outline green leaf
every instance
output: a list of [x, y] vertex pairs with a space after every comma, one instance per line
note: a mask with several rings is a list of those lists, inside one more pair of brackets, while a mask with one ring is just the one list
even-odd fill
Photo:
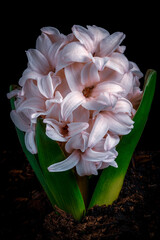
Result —
[[[53, 205], [55, 205], [56, 202], [55, 201], [52, 194], [51, 193], [47, 185], [43, 174], [40, 166], [38, 162], [37, 156], [30, 153], [27, 149], [25, 145], [24, 136], [24, 132], [23, 132], [16, 127], [15, 126], [18, 137], [19, 140], [22, 148], [33, 170], [34, 170], [35, 174], [39, 181], [46, 193], [48, 197], [52, 204]], [[12, 110], [16, 109], [14, 104], [15, 98], [11, 98], [11, 100], [10, 101]], [[15, 87], [11, 85], [10, 87], [10, 91], [14, 90]]]
[[118, 155], [116, 161], [118, 165], [118, 168], [111, 167], [104, 169], [99, 179], [94, 192], [90, 203], [89, 208], [93, 207], [95, 205], [104, 205], [102, 204], [108, 205], [112, 204], [118, 197], [120, 192], [123, 185], [124, 179], [132, 156], [136, 146], [140, 138], [148, 118], [149, 113], [154, 95], [156, 83], [156, 72], [153, 70], [147, 70], [146, 76], [143, 97], [139, 107], [134, 117], [134, 127], [131, 132], [127, 135], [122, 137], [121, 141], [117, 147]]
[[57, 203], [58, 207], [71, 214], [75, 219], [80, 220], [83, 215], [84, 215], [85, 211], [85, 206], [82, 195], [79, 189], [74, 173], [70, 170], [63, 172], [49, 172], [47, 168], [52, 164], [61, 161], [65, 159], [65, 157], [57, 142], [54, 141], [47, 137], [45, 133], [45, 125], [40, 118], [39, 120], [38, 118], [36, 129], [36, 141], [38, 149], [38, 155], [41, 168], [45, 177], [50, 190], [52, 193]]

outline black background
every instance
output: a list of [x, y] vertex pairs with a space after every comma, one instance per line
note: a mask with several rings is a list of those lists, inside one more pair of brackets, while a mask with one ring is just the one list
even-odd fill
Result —
[[27, 58], [25, 52], [27, 49], [35, 47], [36, 38], [40, 35], [40, 29], [45, 26], [52, 26], [58, 28], [60, 32], [67, 34], [71, 33], [71, 28], [75, 23], [83, 26], [90, 25], [96, 25], [105, 28], [111, 33], [118, 31], [124, 32], [126, 34], [126, 38], [122, 43], [127, 46], [125, 54], [130, 61], [135, 61], [144, 74], [149, 68], [157, 70], [157, 82], [156, 91], [149, 118], [142, 136], [137, 148], [141, 150], [160, 150], [160, 142], [159, 138], [160, 134], [160, 100], [159, 93], [160, 89], [159, 78], [159, 62], [160, 29], [158, 20], [160, 13], [158, 13], [158, 8], [153, 1], [152, 3], [139, 6], [138, 3], [130, 1], [128, 4], [115, 3], [111, 6], [106, 2], [93, 3], [87, 7], [86, 3], [79, 2], [68, 3], [64, 6], [63, 2], [60, 2], [59, 7], [52, 3], [43, 2], [33, 6], [33, 5], [27, 2], [17, 6], [14, 5], [4, 6], [4, 13], [1, 20], [1, 78], [1, 133], [1, 146], [5, 149], [12, 148], [14, 153], [14, 146], [17, 146], [17, 138], [13, 123], [11, 122], [9, 114], [10, 110], [10, 106], [9, 101], [6, 97], [10, 84], [17, 84], [20, 77], [27, 66]]

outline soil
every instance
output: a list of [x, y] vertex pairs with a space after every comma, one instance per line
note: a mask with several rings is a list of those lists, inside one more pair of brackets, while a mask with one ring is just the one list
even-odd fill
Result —
[[81, 239], [88, 240], [105, 240], [134, 239], [138, 240], [159, 239], [160, 219], [160, 151], [137, 151], [134, 155], [128, 170], [122, 190], [118, 199], [112, 206], [96, 206], [88, 211], [86, 216], [79, 222], [75, 221], [72, 217], [61, 210], [57, 208], [53, 210], [41, 186], [36, 178], [21, 149], [18, 146], [15, 154], [12, 149], [4, 149], [3, 152], [0, 165], [1, 189], [0, 199], [1, 213], [1, 220], [0, 239], [5, 240], [12, 239], [21, 240], [64, 240], [77, 240]]

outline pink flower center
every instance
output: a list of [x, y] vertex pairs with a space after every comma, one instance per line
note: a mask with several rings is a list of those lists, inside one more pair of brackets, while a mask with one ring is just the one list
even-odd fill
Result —
[[92, 87], [88, 87], [84, 88], [82, 92], [85, 97], [88, 98], [91, 96], [92, 91], [94, 87], [95, 86], [90, 86]]

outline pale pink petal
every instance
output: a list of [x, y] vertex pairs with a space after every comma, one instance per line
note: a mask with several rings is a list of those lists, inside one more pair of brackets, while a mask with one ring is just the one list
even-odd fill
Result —
[[109, 113], [110, 112], [103, 114], [104, 118], [106, 118], [106, 122], [107, 121], [109, 126], [109, 130], [113, 133], [119, 135], [125, 135], [129, 133], [133, 127], [133, 123], [134, 123], [131, 119], [127, 114], [123, 114], [121, 113], [117, 114]]
[[87, 148], [88, 144], [88, 133], [84, 132], [82, 133], [80, 133], [70, 138], [67, 142], [65, 146], [65, 150], [69, 153], [71, 153], [73, 150], [78, 149], [76, 150], [80, 149], [83, 153]]
[[81, 26], [77, 25], [74, 25], [72, 28], [73, 33], [75, 36], [80, 42], [80, 43], [84, 45], [86, 49], [90, 52], [92, 52], [94, 48], [93, 38], [93, 34], [85, 28]]
[[121, 32], [116, 32], [112, 34], [101, 41], [100, 46], [100, 53], [99, 53], [101, 57], [102, 57], [106, 56], [110, 54], [118, 48], [118, 47], [121, 43], [125, 37], [125, 36], [126, 35]]
[[128, 72], [124, 74], [123, 78], [122, 78], [120, 83], [123, 87], [125, 90], [125, 94], [127, 97], [127, 94], [133, 91], [133, 76], [132, 72]]
[[73, 113], [73, 121], [76, 122], [88, 122], [89, 121], [90, 113], [87, 109], [85, 109], [81, 106], [79, 106]]
[[28, 59], [28, 65], [32, 70], [41, 74], [46, 74], [50, 71], [50, 67], [48, 61], [44, 55], [39, 51], [36, 49], [30, 49], [26, 52]]
[[97, 84], [97, 85], [93, 90], [93, 94], [92, 94], [93, 96], [96, 95], [94, 96], [98, 95], [103, 92], [107, 92], [107, 93], [123, 95], [124, 93], [124, 89], [121, 85], [121, 84], [118, 83], [113, 81], [112, 82], [108, 81], [104, 81], [104, 82]]
[[12, 90], [11, 92], [7, 93], [7, 98], [10, 99], [14, 97], [22, 95], [21, 94], [21, 90], [17, 89]]
[[20, 86], [24, 86], [26, 82], [28, 79], [39, 80], [43, 75], [39, 73], [32, 70], [30, 69], [32, 68], [27, 68], [23, 73], [22, 77], [19, 79], [19, 84]]
[[111, 150], [112, 148], [116, 147], [120, 140], [120, 139], [118, 135], [109, 134], [108, 132], [104, 145], [104, 149], [107, 151]]
[[92, 129], [89, 137], [88, 146], [91, 147], [95, 146], [105, 135], [107, 132], [109, 128], [108, 121], [104, 118], [102, 114], [98, 114], [100, 115], [97, 115], [95, 122]]
[[25, 134], [25, 143], [27, 150], [33, 154], [37, 154], [37, 147], [35, 141], [35, 132], [30, 130], [31, 131], [27, 131]]
[[68, 120], [67, 119], [73, 111], [83, 103], [85, 99], [82, 93], [81, 93], [77, 91], [72, 91], [74, 92], [70, 92], [64, 99], [61, 106], [61, 114], [63, 119], [64, 117], [64, 120]]
[[119, 52], [115, 52], [111, 54], [108, 61], [107, 62], [105, 66], [114, 70], [120, 73], [120, 74], [124, 74], [124, 73], [128, 72], [129, 68], [129, 63], [127, 59], [124, 55], [125, 54], [117, 53]]
[[73, 63], [74, 62], [86, 62], [90, 61], [91, 57], [91, 54], [89, 53], [88, 52], [82, 44], [78, 42], [72, 42], [68, 44], [59, 52], [59, 58], [58, 56], [57, 65], [56, 72], [57, 72], [63, 68]]
[[96, 67], [99, 71], [103, 71], [104, 67], [105, 69], [106, 64], [109, 59], [109, 57], [102, 57], [104, 58], [99, 57], [95, 56], [97, 57], [93, 57], [92, 60]]
[[71, 91], [82, 91], [83, 89], [83, 85], [81, 83], [81, 71], [83, 67], [83, 64], [79, 63], [73, 63], [73, 64], [66, 67], [65, 70], [65, 74], [67, 82]]
[[107, 156], [107, 152], [103, 150], [104, 151], [95, 151], [94, 149], [90, 148], [88, 148], [83, 155], [83, 157], [84, 157], [86, 161], [94, 162], [103, 161], [106, 157]]
[[83, 103], [82, 104], [83, 107], [88, 110], [94, 110], [99, 111], [103, 109], [106, 105], [106, 102], [100, 100], [99, 102], [97, 99], [98, 98], [88, 98], [90, 99], [85, 99]]
[[70, 169], [71, 169], [77, 165], [80, 159], [80, 156], [79, 151], [75, 150], [70, 156], [63, 161], [55, 163], [49, 166], [48, 169], [49, 172], [61, 172], [66, 171]]
[[67, 141], [65, 137], [63, 137], [63, 135], [55, 129], [48, 124], [46, 124], [46, 134], [50, 139], [61, 142], [66, 142]]
[[45, 103], [43, 99], [35, 97], [33, 97], [28, 99], [27, 99], [20, 104], [17, 109], [17, 112], [20, 112], [26, 110], [24, 109], [29, 109], [35, 111], [40, 111], [45, 110]]
[[95, 54], [99, 54], [99, 45], [102, 40], [110, 35], [108, 31], [103, 28], [95, 26], [95, 25], [91, 26], [87, 26], [89, 32], [93, 35], [94, 45]]
[[95, 64], [89, 62], [87, 63], [86, 63], [82, 69], [81, 74], [81, 81], [82, 85], [86, 86], [84, 87], [88, 87], [95, 86], [93, 85], [100, 81], [100, 79], [99, 75], [98, 70]]
[[65, 38], [65, 35], [61, 34], [58, 29], [57, 29], [53, 27], [48, 26], [50, 27], [45, 27], [41, 28], [41, 31], [49, 36], [49, 37], [53, 43], [62, 39]]
[[67, 124], [70, 137], [71, 136], [73, 136], [85, 130], [89, 127], [89, 124], [84, 122], [71, 122], [73, 123], [69, 123]]
[[55, 75], [51, 72], [50, 71], [48, 75], [41, 78], [37, 83], [39, 90], [44, 97], [49, 98], [53, 98], [56, 87], [61, 83], [61, 81], [59, 77], [55, 76], [53, 76]]
[[85, 160], [85, 156], [84, 158], [82, 154], [81, 156], [81, 159], [76, 166], [76, 170], [79, 176], [84, 176], [88, 175], [88, 176], [93, 174], [94, 175], [98, 175], [96, 164], [94, 162], [90, 162]]
[[130, 65], [131, 69], [130, 69], [132, 73], [140, 78], [144, 77], [143, 76], [143, 74], [140, 70], [136, 63], [130, 61], [130, 63], [129, 61]]
[[63, 40], [59, 40], [61, 41], [56, 42], [53, 44], [51, 46], [48, 52], [48, 59], [50, 64], [53, 68], [53, 71], [56, 72], [57, 62], [58, 58], [58, 54], [61, 48], [64, 46], [65, 42]]
[[24, 115], [26, 114], [21, 113], [17, 113], [16, 110], [12, 110], [10, 114], [10, 116], [12, 120], [16, 127], [22, 131], [26, 132], [30, 127], [30, 124], [29, 119]]
[[26, 100], [27, 99], [32, 98], [32, 97], [43, 98], [43, 96], [40, 92], [37, 86], [37, 82], [31, 79], [28, 79], [25, 83], [25, 84], [22, 88], [22, 94]]
[[132, 110], [132, 103], [128, 100], [125, 98], [122, 98], [118, 99], [118, 100], [113, 110], [113, 112], [117, 114], [118, 113], [127, 113], [130, 117]]
[[112, 69], [105, 67], [104, 70], [99, 72], [100, 77], [101, 81], [102, 82], [106, 81], [113, 82], [111, 81], [115, 82], [120, 83], [121, 80], [123, 76], [123, 74], [118, 73], [120, 72], [115, 71]]
[[45, 34], [43, 33], [37, 38], [36, 43], [36, 49], [39, 51], [46, 57], [48, 56], [48, 52], [50, 48], [52, 45], [52, 43], [48, 36]]

